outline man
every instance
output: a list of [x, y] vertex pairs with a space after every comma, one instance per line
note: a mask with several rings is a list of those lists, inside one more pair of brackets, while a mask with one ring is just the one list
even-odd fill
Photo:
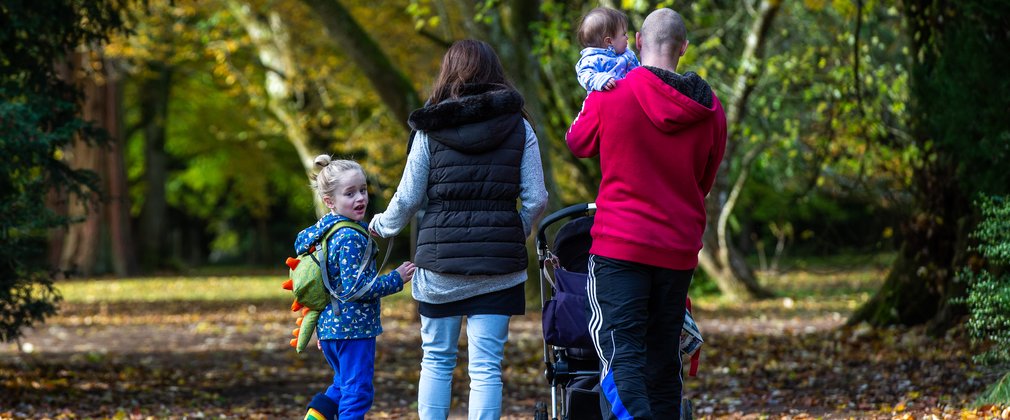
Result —
[[677, 74], [676, 68], [688, 45], [683, 18], [671, 9], [660, 9], [648, 15], [635, 39], [640, 52], [642, 67], [633, 70], [610, 91], [590, 93], [566, 137], [569, 148], [580, 158], [600, 156], [602, 175], [592, 236], [589, 285], [590, 329], [596, 351], [601, 358], [601, 405], [605, 419], [670, 419], [679, 417], [682, 388], [679, 343], [687, 293], [698, 257], [706, 220], [704, 200], [710, 190], [726, 146], [726, 122], [723, 107], [707, 83], [695, 73]]

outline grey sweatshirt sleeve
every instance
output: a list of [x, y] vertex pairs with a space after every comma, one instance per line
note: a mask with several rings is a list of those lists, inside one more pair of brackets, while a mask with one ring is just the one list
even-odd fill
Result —
[[369, 227], [383, 238], [396, 235], [406, 226], [422, 205], [424, 196], [427, 189], [427, 182], [429, 170], [429, 152], [427, 134], [420, 130], [415, 135], [400, 183], [389, 204], [385, 211], [374, 216]]
[[547, 206], [548, 194], [545, 186], [543, 168], [536, 134], [529, 122], [524, 120], [524, 125], [526, 130], [525, 147], [521, 162], [521, 185], [520, 198], [522, 205], [520, 214], [525, 234], [528, 238], [531, 232], [533, 223], [541, 216]]

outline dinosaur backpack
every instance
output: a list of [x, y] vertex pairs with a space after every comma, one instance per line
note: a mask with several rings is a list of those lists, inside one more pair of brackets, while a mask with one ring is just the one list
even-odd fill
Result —
[[[364, 228], [357, 223], [345, 220], [335, 224], [323, 235], [320, 246], [313, 245], [306, 253], [287, 258], [286, 264], [289, 268], [289, 279], [282, 284], [283, 289], [292, 291], [295, 299], [291, 306], [292, 311], [301, 311], [301, 317], [296, 320], [298, 327], [291, 332], [294, 337], [289, 343], [299, 353], [303, 351], [315, 330], [320, 314], [331, 301], [349, 302], [357, 300], [370, 287], [358, 288], [361, 292], [356, 295], [345, 293], [341, 284], [331, 287], [329, 281], [323, 280], [328, 278], [327, 267], [328, 243], [331, 236], [342, 228], [352, 228], [369, 238], [369, 244], [365, 251], [367, 258], [371, 258], [374, 243]], [[362, 264], [357, 276], [360, 280], [362, 272], [368, 264]], [[375, 282], [374, 276], [370, 281]]]

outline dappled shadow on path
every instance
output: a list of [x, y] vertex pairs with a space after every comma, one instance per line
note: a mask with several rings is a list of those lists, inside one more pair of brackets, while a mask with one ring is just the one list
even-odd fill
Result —
[[[326, 388], [331, 374], [320, 353], [313, 347], [299, 356], [286, 344], [296, 316], [272, 301], [241, 304], [165, 304], [142, 306], [76, 305], [40, 329], [28, 331], [21, 345], [31, 344], [32, 353], [19, 352], [13, 343], [0, 349], [0, 417], [110, 417], [116, 415], [278, 417], [297, 417], [312, 394]], [[702, 307], [697, 315], [707, 338], [699, 377], [686, 379], [686, 395], [694, 400], [699, 415], [717, 417], [888, 417], [904, 413], [950, 413], [965, 405], [992, 376], [971, 363], [970, 352], [959, 333], [933, 340], [914, 329], [839, 329], [843, 318], [830, 312], [790, 316], [708, 312]], [[420, 354], [418, 327], [408, 305], [387, 305], [384, 311], [384, 334], [379, 338], [376, 374], [376, 400], [369, 418], [414, 418]], [[530, 418], [535, 403], [550, 398], [543, 371], [539, 314], [514, 318], [506, 357], [504, 410], [507, 418]], [[466, 409], [465, 351], [461, 351], [454, 389], [456, 411]]]

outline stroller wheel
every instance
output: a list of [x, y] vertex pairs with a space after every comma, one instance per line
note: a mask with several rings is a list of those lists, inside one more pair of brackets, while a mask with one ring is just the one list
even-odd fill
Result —
[[534, 420], [548, 420], [547, 408], [545, 403], [541, 401], [538, 401], [535, 406]]
[[685, 398], [682, 401], [680, 417], [681, 420], [693, 420], [693, 405], [689, 399]]

